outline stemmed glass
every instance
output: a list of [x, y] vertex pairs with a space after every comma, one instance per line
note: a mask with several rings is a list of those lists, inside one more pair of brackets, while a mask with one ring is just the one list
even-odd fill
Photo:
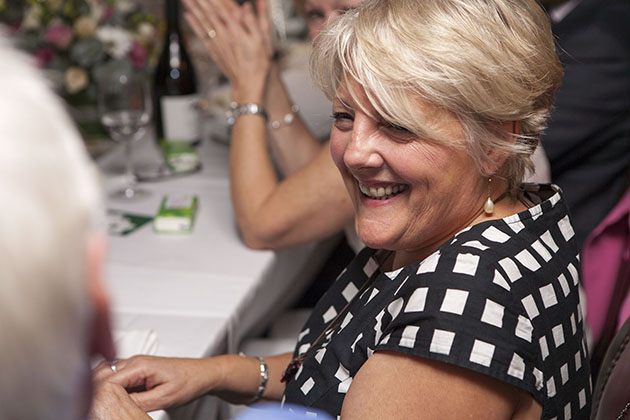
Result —
[[97, 94], [98, 108], [101, 122], [108, 130], [113, 140], [123, 144], [125, 148], [125, 187], [112, 193], [112, 197], [124, 199], [134, 199], [149, 195], [148, 191], [141, 189], [137, 187], [137, 178], [134, 171], [131, 150], [132, 142], [140, 138], [145, 134], [146, 128], [150, 121], [152, 112], [151, 97], [147, 79], [145, 75], [139, 73], [119, 72], [114, 71], [101, 75], [98, 79], [98, 89]]

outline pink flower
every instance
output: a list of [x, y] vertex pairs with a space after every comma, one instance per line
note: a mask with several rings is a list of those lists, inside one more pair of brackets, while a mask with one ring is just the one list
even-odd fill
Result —
[[111, 19], [114, 15], [115, 10], [114, 9], [113, 7], [107, 7], [103, 15], [103, 20], [107, 21], [107, 20]]
[[33, 54], [36, 60], [37, 64], [40, 68], [46, 68], [50, 62], [54, 57], [54, 52], [49, 48], [43, 47], [35, 50]]
[[131, 48], [128, 54], [128, 56], [132, 63], [135, 69], [139, 69], [143, 68], [146, 64], [147, 60], [147, 53], [145, 49], [139, 42], [134, 40], [132, 44]]
[[52, 24], [48, 29], [45, 35], [45, 40], [51, 44], [62, 50], [67, 49], [70, 45], [72, 41], [73, 35], [72, 28], [66, 25], [62, 24]]

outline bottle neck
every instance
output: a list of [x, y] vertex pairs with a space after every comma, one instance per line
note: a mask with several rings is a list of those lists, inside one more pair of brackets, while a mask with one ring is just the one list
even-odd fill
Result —
[[179, 23], [180, 9], [179, 0], [166, 0], [166, 4], [165, 11], [167, 23], [167, 32], [170, 33], [177, 32], [175, 33], [180, 33]]

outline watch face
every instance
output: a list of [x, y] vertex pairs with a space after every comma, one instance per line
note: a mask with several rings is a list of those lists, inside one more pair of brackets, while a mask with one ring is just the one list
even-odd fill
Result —
[[249, 103], [245, 105], [246, 113], [250, 114], [254, 114], [259, 112], [259, 108], [257, 104], [251, 103]]
[[263, 112], [262, 107], [257, 104], [253, 103], [250, 103], [246, 104], [246, 112], [244, 113], [251, 114], [258, 114]]
[[267, 114], [263, 107], [255, 103], [249, 103], [247, 104], [241, 105], [238, 111], [239, 115], [260, 115], [264, 116], [265, 119], [267, 119]]
[[266, 122], [268, 120], [268, 116], [264, 107], [258, 104], [254, 103], [238, 104], [234, 102], [230, 104], [230, 111], [227, 112], [226, 115], [227, 122], [230, 127], [235, 123], [237, 118], [242, 115], [261, 115]]

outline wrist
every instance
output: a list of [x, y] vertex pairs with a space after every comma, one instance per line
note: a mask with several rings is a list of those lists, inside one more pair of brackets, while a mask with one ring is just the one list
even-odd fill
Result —
[[232, 90], [232, 101], [242, 104], [243, 103], [255, 103], [262, 104], [264, 99], [265, 82], [261, 83], [249, 84], [247, 86], [239, 85], [234, 84]]
[[213, 372], [217, 379], [214, 385], [209, 388], [209, 392], [233, 403], [244, 404], [252, 404], [261, 399], [266, 389], [267, 381], [269, 377], [266, 362], [257, 357], [249, 357], [241, 353], [237, 355], [233, 354], [218, 356], [211, 358], [219, 363]]
[[228, 127], [232, 127], [236, 122], [239, 117], [247, 115], [254, 115], [262, 118], [266, 124], [268, 120], [268, 115], [266, 110], [263, 106], [258, 103], [244, 103], [230, 102], [230, 108], [226, 115]]
[[207, 384], [207, 391], [212, 394], [218, 394], [228, 392], [234, 392], [234, 386], [233, 382], [236, 374], [238, 375], [241, 359], [238, 355], [226, 354], [207, 358], [207, 359], [213, 366], [209, 368], [210, 372], [206, 377], [215, 379]]
[[232, 102], [240, 104], [252, 103], [261, 104], [264, 102], [264, 95], [252, 94], [252, 92], [248, 92], [247, 94], [232, 94]]
[[202, 375], [194, 375], [202, 380], [200, 387], [201, 391], [200, 395], [215, 394], [224, 390], [229, 383], [229, 362], [224, 355], [198, 359], [203, 362], [203, 367], [199, 370], [202, 372], [206, 372]]

